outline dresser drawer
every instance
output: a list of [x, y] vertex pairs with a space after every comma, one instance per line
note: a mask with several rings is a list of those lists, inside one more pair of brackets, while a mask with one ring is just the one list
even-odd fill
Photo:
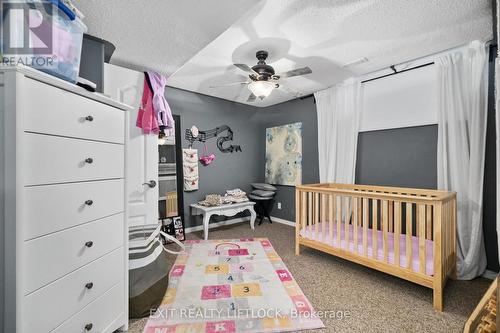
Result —
[[[128, 318], [125, 318], [124, 282], [120, 282], [98, 299], [90, 304], [81, 311], [69, 319], [50, 333], [82, 333], [87, 332], [106, 333], [110, 333], [123, 326]], [[91, 331], [86, 330], [87, 324]]]
[[32, 240], [24, 242], [23, 248], [22, 269], [23, 291], [26, 295], [45, 285], [86, 264], [108, 253], [124, 244], [124, 216], [122, 213], [102, 219]]
[[72, 93], [64, 90], [47, 85], [28, 78], [23, 93], [27, 96], [23, 100], [26, 110], [24, 114], [24, 130], [27, 131], [73, 137], [118, 143], [124, 143], [125, 112], [107, 105]]
[[52, 185], [43, 186], [25, 187], [24, 194], [25, 211], [23, 227], [23, 239], [27, 240], [108, 216], [122, 212], [124, 208], [124, 181], [123, 179]]
[[[122, 247], [71, 273], [49, 285], [31, 294], [25, 298], [23, 312], [29, 320], [24, 321], [26, 325], [23, 329], [27, 332], [48, 332], [54, 329], [89, 304], [101, 296], [114, 286], [124, 279], [124, 248]], [[123, 295], [123, 288], [120, 293]]]
[[24, 170], [24, 185], [34, 185], [80, 181], [119, 178], [124, 178], [124, 146], [122, 145], [96, 142], [52, 136], [26, 133], [24, 136], [24, 153], [22, 166]]

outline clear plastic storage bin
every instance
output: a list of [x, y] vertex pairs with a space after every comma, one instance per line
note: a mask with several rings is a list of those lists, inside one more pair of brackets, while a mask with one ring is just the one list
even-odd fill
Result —
[[[83, 34], [87, 31], [87, 27], [78, 17], [71, 21], [63, 12], [59, 12], [59, 14], [53, 17], [53, 54], [54, 66], [42, 67], [41, 70], [70, 82], [76, 83], [78, 78], [80, 65], [83, 38]], [[58, 6], [54, 6], [56, 11]]]
[[[4, 13], [4, 20], [3, 29], [14, 29], [14, 31], [9, 31], [10, 38], [14, 38], [14, 42], [10, 41], [12, 45], [22, 45], [26, 47], [18, 50], [6, 48], [5, 41], [2, 44], [3, 56], [9, 59], [15, 59], [15, 63], [33, 67], [52, 75], [73, 83], [77, 82], [79, 71], [83, 39], [83, 35], [87, 30], [86, 26], [77, 16], [72, 21], [67, 14], [58, 8], [58, 4], [49, 4], [46, 2], [36, 2], [26, 5], [28, 10], [24, 10], [24, 16], [14, 15], [9, 16], [9, 24], [5, 24], [6, 15], [10, 15], [8, 11]], [[29, 42], [30, 47], [26, 48], [27, 43], [24, 39], [23, 31], [27, 28], [27, 23], [31, 20], [34, 22], [41, 22], [37, 29], [35, 38]], [[51, 52], [41, 51], [37, 47], [51, 44]], [[10, 50], [13, 52], [5, 52], [5, 50]], [[52, 12], [48, 10], [51, 6]], [[14, 64], [14, 60], [9, 63]]]

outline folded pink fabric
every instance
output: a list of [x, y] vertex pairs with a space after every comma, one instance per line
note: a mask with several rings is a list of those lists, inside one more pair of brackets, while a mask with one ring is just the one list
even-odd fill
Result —
[[[314, 226], [309, 226], [300, 230], [300, 236], [327, 244], [336, 248], [347, 249], [345, 237], [345, 223], [341, 222], [340, 247], [337, 243], [337, 226], [336, 222], [332, 222], [333, 228], [333, 240], [329, 236], [329, 222], [317, 223], [317, 234]], [[426, 239], [425, 248], [425, 268], [426, 275], [432, 276], [434, 272], [433, 261], [433, 241]], [[419, 245], [417, 237], [411, 236], [412, 248], [411, 269], [415, 272], [419, 272]], [[401, 234], [399, 239], [400, 245], [399, 266], [406, 268], [409, 266], [406, 259], [406, 235]], [[394, 234], [388, 231], [388, 260], [391, 264], [395, 264], [394, 243]], [[383, 242], [383, 231], [377, 230], [377, 257], [379, 261], [384, 261]], [[372, 229], [368, 229], [367, 237], [368, 257], [373, 258], [373, 233]], [[364, 255], [363, 248], [363, 228], [358, 226], [358, 239], [357, 254]], [[348, 251], [356, 253], [354, 242], [354, 234], [353, 225], [349, 224], [349, 242]]]

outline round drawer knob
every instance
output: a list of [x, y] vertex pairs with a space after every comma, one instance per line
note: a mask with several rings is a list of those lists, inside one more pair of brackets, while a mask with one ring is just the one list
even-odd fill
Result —
[[89, 200], [91, 199], [87, 200], [86, 199], [85, 204], [88, 206], [92, 206], [93, 204], [93, 200]]
[[86, 247], [91, 248], [93, 245], [94, 244], [93, 241], [87, 241], [85, 244]]
[[89, 290], [93, 288], [94, 285], [93, 282], [90, 282], [86, 284], [85, 287], [85, 288]]
[[93, 327], [93, 324], [91, 323], [85, 325], [85, 330], [87, 331], [91, 331]]
[[85, 117], [85, 120], [91, 122], [94, 120], [94, 117], [90, 115], [89, 115]]
[[86, 163], [91, 164], [93, 163], [93, 158], [86, 158], [85, 161]]

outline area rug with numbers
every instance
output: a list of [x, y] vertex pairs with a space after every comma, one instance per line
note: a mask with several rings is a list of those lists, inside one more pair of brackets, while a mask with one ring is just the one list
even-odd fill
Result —
[[168, 289], [159, 308], [150, 317], [144, 329], [144, 333], [172, 333], [185, 332], [222, 333], [245, 332], [284, 332], [320, 328], [325, 326], [267, 238], [250, 238], [244, 239], [197, 241], [185, 241], [186, 249], [178, 257], [170, 272]]

